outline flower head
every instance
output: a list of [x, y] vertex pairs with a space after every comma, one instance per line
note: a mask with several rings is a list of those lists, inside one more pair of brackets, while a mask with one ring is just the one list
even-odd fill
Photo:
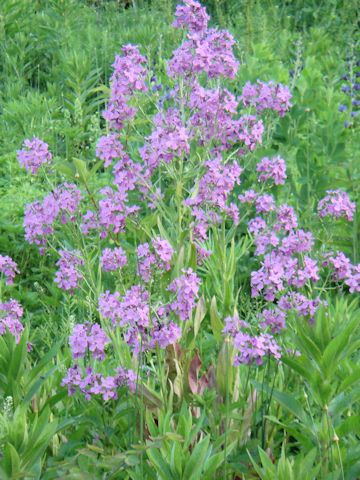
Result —
[[23, 149], [17, 151], [17, 157], [19, 162], [26, 170], [31, 172], [32, 174], [36, 174], [41, 165], [51, 163], [52, 155], [48, 148], [48, 144], [38, 138], [34, 137], [30, 140], [26, 139], [23, 144]]

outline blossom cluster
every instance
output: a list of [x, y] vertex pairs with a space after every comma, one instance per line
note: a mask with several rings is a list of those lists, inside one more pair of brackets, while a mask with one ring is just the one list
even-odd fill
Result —
[[208, 22], [209, 18], [204, 8], [199, 3], [192, 0], [185, 0], [184, 5], [177, 7], [175, 15], [176, 19], [173, 25], [177, 28], [184, 28], [188, 30], [187, 38], [179, 48], [174, 53], [173, 57], [168, 64], [168, 73], [170, 77], [174, 77], [183, 76], [188, 78], [201, 73], [206, 73], [209, 78], [216, 78], [222, 76], [230, 78], [234, 78], [238, 69], [238, 63], [232, 51], [235, 40], [229, 32], [208, 28]]
[[85, 324], [77, 324], [74, 328], [72, 334], [69, 338], [69, 342], [74, 360], [75, 359], [84, 357], [88, 350], [94, 359], [100, 360], [104, 360], [105, 356], [105, 347], [109, 342], [108, 337], [98, 324], [92, 324], [89, 323]]
[[76, 364], [74, 366], [68, 369], [67, 374], [62, 381], [62, 385], [67, 387], [69, 396], [74, 395], [78, 391], [84, 395], [85, 399], [90, 400], [92, 395], [101, 395], [104, 401], [112, 399], [116, 400], [118, 397], [118, 392], [119, 388], [125, 386], [129, 388], [132, 392], [136, 392], [136, 384], [137, 378], [136, 373], [132, 370], [128, 370], [120, 367], [116, 370], [116, 374], [112, 376], [105, 376], [100, 373], [95, 373], [92, 367], [82, 368], [80, 365]]
[[21, 333], [24, 328], [21, 319], [23, 315], [23, 309], [17, 300], [11, 298], [8, 302], [0, 303], [0, 335], [4, 335], [7, 330], [14, 336], [17, 342], [19, 342]]
[[264, 182], [270, 179], [274, 181], [275, 185], [280, 185], [284, 184], [286, 177], [287, 179], [286, 172], [286, 168], [285, 161], [278, 156], [271, 159], [264, 157], [257, 165], [256, 170], [260, 173], [259, 177], [259, 181]]
[[125, 153], [122, 145], [119, 139], [119, 135], [116, 133], [112, 133], [112, 134], [105, 136], [100, 137], [97, 144], [96, 151], [96, 156], [100, 159], [104, 161], [104, 166], [106, 167], [110, 166], [115, 159], [122, 158]]
[[72, 252], [64, 250], [59, 250], [60, 258], [56, 263], [59, 268], [55, 276], [55, 281], [62, 290], [68, 291], [72, 291], [78, 287], [78, 281], [82, 278], [82, 274], [79, 269], [84, 263], [84, 261], [81, 257], [79, 252]]
[[11, 285], [14, 283], [14, 279], [16, 275], [19, 271], [17, 265], [15, 261], [13, 261], [11, 257], [7, 256], [0, 255], [0, 273], [4, 275], [5, 281], [7, 285]]
[[117, 247], [113, 249], [107, 248], [104, 249], [100, 258], [100, 262], [103, 270], [106, 271], [114, 271], [125, 266], [127, 263], [127, 257], [125, 251], [121, 247]]
[[356, 206], [354, 202], [351, 202], [349, 197], [347, 193], [341, 190], [328, 190], [326, 196], [322, 199], [320, 201], [318, 205], [318, 212], [320, 217], [331, 216], [337, 218], [345, 217], [348, 221], [352, 221]]
[[[260, 333], [259, 335], [253, 336], [248, 333], [249, 325], [246, 321], [240, 320], [238, 316], [234, 316], [225, 318], [225, 326], [223, 330], [223, 334], [232, 336], [235, 353], [233, 363], [235, 367], [241, 364], [253, 365], [251, 364], [262, 365], [265, 356], [272, 356], [276, 359], [281, 359], [281, 350], [273, 335], [266, 333]], [[271, 314], [269, 310], [263, 313], [269, 320]]]
[[[136, 244], [135, 284], [117, 278], [114, 288], [106, 286], [98, 299], [98, 311], [107, 333], [97, 324], [77, 324], [69, 339], [74, 362], [63, 382], [70, 394], [80, 391], [88, 398], [100, 394], [104, 400], [117, 399], [119, 386], [127, 385], [134, 392], [138, 380], [134, 372], [120, 368], [113, 375], [105, 376], [96, 369], [105, 370], [106, 350], [113, 332], [124, 340], [133, 356], [156, 349], [165, 349], [181, 340], [184, 323], [190, 321], [200, 293], [201, 281], [185, 253], [182, 272], [160, 291], [155, 290], [172, 275], [175, 252], [171, 243], [155, 231], [157, 219], [162, 236], [160, 209], [148, 216], [148, 209], [164, 208], [171, 218], [175, 210], [180, 244], [195, 243], [198, 265], [212, 253], [205, 246], [211, 243], [211, 230], [226, 222], [235, 230], [241, 218], [249, 217], [247, 228], [254, 245], [257, 268], [251, 273], [250, 284], [252, 299], [263, 306], [254, 316], [256, 327], [236, 317], [226, 317], [223, 333], [233, 340], [235, 352], [234, 364], [261, 365], [267, 355], [280, 360], [281, 351], [277, 337], [286, 327], [286, 320], [292, 311], [312, 322], [321, 302], [320, 298], [311, 296], [312, 286], [320, 280], [321, 270], [313, 249], [315, 241], [312, 233], [301, 229], [294, 209], [288, 204], [279, 204], [268, 189], [275, 185], [283, 185], [287, 177], [285, 160], [278, 156], [262, 158], [254, 168], [258, 174], [259, 186], [239, 193], [242, 162], [262, 141], [265, 128], [261, 117], [272, 111], [282, 118], [292, 105], [289, 87], [271, 82], [246, 83], [239, 98], [221, 85], [221, 78], [235, 79], [239, 66], [233, 51], [235, 40], [228, 32], [208, 27], [209, 17], [204, 7], [194, 0], [186, 0], [176, 10], [174, 27], [186, 30], [184, 42], [174, 53], [166, 68], [173, 87], [158, 88], [155, 69], [150, 83], [154, 97], [141, 112], [147, 120], [151, 114], [151, 128], [140, 142], [130, 140], [137, 125], [132, 122], [138, 111], [136, 106], [141, 94], [149, 91], [147, 62], [136, 46], [126, 45], [115, 59], [110, 87], [110, 98], [104, 113], [107, 132], [97, 143], [96, 154], [107, 170], [100, 179], [111, 177], [111, 181], [92, 193], [88, 184], [86, 201], [91, 209], [79, 211], [83, 195], [75, 185], [66, 183], [57, 187], [41, 201], [26, 206], [24, 225], [28, 242], [44, 247], [48, 237], [55, 232], [56, 220], [75, 229], [79, 226], [86, 246], [96, 234], [101, 251], [99, 266], [106, 272], [116, 271], [126, 265], [129, 272], [134, 264], [120, 244], [128, 251]], [[72, 294], [83, 277], [83, 259], [80, 252], [61, 249], [55, 281], [64, 290]], [[359, 292], [360, 268], [340, 254], [328, 254], [325, 264], [333, 270], [333, 281], [343, 281], [352, 292]], [[343, 191], [329, 191], [318, 207], [320, 217], [327, 216], [353, 218], [355, 206]], [[51, 160], [47, 147], [34, 140], [24, 144], [28, 150], [19, 152], [19, 161], [35, 174], [40, 165]], [[20, 320], [19, 309], [1, 304], [5, 313], [0, 320], [16, 333], [20, 328], [13, 318]], [[0, 257], [0, 270], [11, 284], [17, 268], [4, 257]], [[124, 238], [127, 231], [136, 231], [139, 225], [151, 238], [137, 246], [137, 234]], [[136, 222], [143, 212], [150, 221]], [[109, 275], [104, 280], [116, 280]]]
[[[118, 394], [118, 389], [122, 386], [127, 386], [131, 391], [136, 391], [136, 374], [131, 370], [127, 370], [121, 367], [116, 370], [116, 374], [112, 376], [106, 376], [101, 373], [95, 373], [92, 367], [83, 368], [76, 362], [73, 366], [68, 369], [67, 374], [63, 380], [62, 385], [67, 387], [69, 395], [73, 395], [78, 389], [88, 401], [92, 395], [101, 395], [104, 401], [117, 398]], [[73, 359], [77, 362], [88, 354], [93, 359], [101, 361], [105, 361], [105, 347], [110, 341], [108, 337], [101, 327], [97, 324], [84, 323], [86, 324], [76, 324], [69, 339], [69, 343], [72, 353]]]
[[257, 112], [261, 112], [265, 110], [272, 110], [278, 112], [280, 118], [284, 116], [291, 106], [290, 100], [292, 96], [288, 87], [283, 85], [280, 83], [276, 84], [271, 81], [267, 83], [258, 80], [256, 84], [246, 83], [242, 91], [242, 94], [240, 98], [245, 107], [250, 106], [255, 108]]
[[190, 319], [192, 310], [195, 306], [195, 302], [198, 296], [200, 281], [195, 272], [191, 268], [182, 270], [182, 275], [174, 280], [168, 287], [169, 291], [176, 293], [176, 298], [170, 305], [170, 309], [179, 316], [180, 320], [185, 321]]
[[137, 250], [138, 262], [138, 272], [144, 282], [149, 282], [153, 275], [154, 266], [160, 271], [168, 271], [170, 268], [170, 262], [174, 252], [172, 247], [167, 240], [158, 237], [152, 240], [152, 250], [150, 247], [149, 243], [145, 243], [138, 246]]
[[[115, 328], [119, 327], [123, 330], [124, 339], [130, 346], [135, 354], [143, 350], [154, 349], [158, 344], [160, 348], [166, 348], [166, 346], [174, 343], [181, 337], [181, 329], [173, 322], [169, 320], [169, 312], [171, 307], [167, 308], [161, 305], [151, 311], [149, 303], [149, 292], [139, 285], [135, 285], [125, 292], [122, 298], [118, 292], [111, 293], [108, 291], [99, 296], [99, 311], [102, 317], [110, 320]], [[186, 308], [190, 308], [187, 302]], [[180, 305], [179, 294], [178, 299]]]
[[122, 129], [126, 121], [134, 117], [136, 111], [135, 107], [131, 106], [129, 102], [134, 93], [147, 90], [145, 81], [147, 73], [145, 66], [146, 60], [140, 53], [137, 47], [132, 45], [126, 45], [122, 47], [123, 56], [117, 55], [113, 64], [114, 71], [111, 77], [111, 90], [110, 99], [106, 109], [103, 113], [103, 117], [109, 122], [110, 127], [116, 130]]
[[360, 293], [360, 264], [353, 265], [343, 252], [337, 252], [337, 254], [333, 254], [331, 253], [327, 254], [326, 259], [323, 264], [324, 266], [328, 266], [332, 269], [333, 273], [333, 277], [334, 281], [339, 282], [343, 281], [349, 288], [350, 294], [355, 292]]
[[48, 236], [54, 233], [54, 226], [55, 222], [59, 217], [62, 224], [75, 220], [78, 207], [82, 198], [82, 194], [75, 184], [64, 183], [60, 185], [51, 193], [45, 196], [42, 202], [36, 201], [26, 206], [24, 219], [25, 237], [28, 242], [34, 244], [41, 246], [46, 245], [46, 240]]
[[17, 151], [17, 157], [19, 162], [26, 170], [31, 172], [32, 174], [36, 174], [40, 167], [45, 164], [49, 164], [51, 162], [52, 156], [51, 152], [49, 151], [48, 144], [38, 138], [34, 137], [33, 136], [32, 140], [26, 139], [23, 144], [23, 149]]

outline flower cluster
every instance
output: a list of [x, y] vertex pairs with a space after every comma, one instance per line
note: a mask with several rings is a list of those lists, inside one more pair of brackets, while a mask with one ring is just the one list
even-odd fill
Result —
[[[125, 121], [129, 120], [135, 116], [136, 109], [129, 105], [129, 101], [136, 91], [146, 91], [147, 89], [145, 82], [147, 71], [144, 65], [146, 60], [139, 52], [138, 47], [131, 45], [126, 45], [122, 48], [123, 56], [117, 55], [113, 64], [114, 71], [111, 77], [111, 93], [108, 105], [106, 109], [103, 113], [103, 117], [109, 122], [110, 127], [116, 130], [122, 129]], [[102, 143], [99, 148], [103, 148]]]
[[114, 328], [121, 327], [123, 330], [124, 339], [130, 346], [135, 354], [141, 351], [154, 349], [158, 344], [160, 348], [166, 348], [166, 346], [176, 342], [181, 336], [181, 329], [174, 323], [169, 321], [165, 307], [161, 306], [155, 309], [155, 315], [151, 315], [149, 300], [149, 293], [142, 287], [137, 285], [130, 288], [121, 299], [119, 292], [112, 294], [108, 291], [101, 295], [99, 299], [99, 312], [103, 317], [112, 321]]
[[74, 221], [76, 217], [76, 213], [82, 197], [80, 190], [73, 184], [66, 183], [58, 186], [52, 193], [46, 195], [42, 202], [39, 201], [26, 205], [24, 218], [25, 238], [29, 243], [42, 246], [46, 244], [46, 237], [54, 233], [54, 222], [60, 217], [61, 222], [65, 223], [69, 220]]
[[278, 308], [273, 309], [265, 309], [261, 312], [260, 321], [263, 321], [260, 325], [264, 328], [269, 327], [272, 333], [275, 334], [279, 333], [285, 328], [286, 324], [286, 313]]
[[214, 159], [203, 163], [207, 170], [199, 182], [197, 193], [185, 201], [185, 205], [191, 207], [192, 214], [195, 218], [194, 226], [194, 233], [197, 240], [205, 240], [208, 228], [212, 224], [221, 222], [221, 217], [216, 213], [219, 211], [230, 216], [235, 224], [237, 224], [239, 215], [237, 207], [234, 203], [228, 204], [228, 199], [235, 185], [240, 183], [240, 177], [242, 170], [239, 166], [236, 161], [223, 164], [219, 156]]
[[72, 353], [74, 359], [83, 358], [88, 350], [93, 358], [99, 360], [104, 360], [105, 356], [105, 347], [110, 341], [105, 333], [98, 324], [84, 323], [86, 324], [79, 324], [75, 325], [72, 335], [69, 338], [69, 343]]
[[343, 252], [338, 252], [336, 255], [332, 254], [328, 254], [323, 266], [330, 266], [333, 271], [333, 279], [337, 282], [343, 281], [349, 288], [350, 293], [356, 292], [360, 293], [360, 264], [356, 265], [353, 265]]
[[286, 177], [286, 166], [284, 160], [278, 156], [271, 159], [264, 157], [257, 165], [256, 170], [260, 173], [259, 177], [259, 181], [264, 182], [270, 179], [274, 181], [275, 185], [280, 185], [284, 184]]
[[101, 266], [104, 271], [114, 271], [125, 266], [127, 263], [127, 259], [125, 251], [120, 247], [113, 248], [115, 249], [105, 248], [103, 251], [100, 260]]
[[331, 216], [337, 218], [345, 217], [348, 221], [352, 221], [356, 206], [354, 202], [351, 202], [349, 197], [347, 193], [341, 190], [328, 190], [326, 196], [319, 202], [318, 207], [318, 212], [320, 217]]
[[193, 33], [199, 33], [205, 31], [207, 28], [208, 22], [210, 18], [205, 9], [201, 4], [193, 0], [185, 0], [183, 5], [179, 5], [176, 7], [175, 18], [173, 25], [176, 28], [180, 28], [184, 27]]
[[257, 112], [261, 112], [265, 110], [272, 110], [278, 112], [280, 118], [284, 116], [291, 106], [290, 100], [292, 96], [288, 87], [281, 84], [282, 83], [275, 84], [272, 81], [267, 83], [258, 80], [256, 84], [246, 83], [243, 89], [240, 99], [245, 107], [250, 106], [255, 108]]
[[170, 109], [165, 112], [160, 112], [153, 118], [154, 128], [150, 136], [146, 137], [146, 142], [144, 146], [140, 148], [140, 155], [143, 160], [149, 175], [162, 162], [169, 163], [176, 157], [180, 157], [188, 153], [190, 149], [189, 142], [189, 135], [185, 127], [182, 122], [180, 112], [175, 109]]
[[204, 8], [198, 2], [191, 0], [185, 0], [184, 5], [177, 8], [174, 26], [178, 28], [186, 28], [189, 32], [185, 41], [174, 53], [173, 57], [168, 64], [168, 73], [170, 77], [174, 77], [183, 76], [187, 78], [191, 78], [195, 75], [205, 72], [209, 78], [215, 78], [221, 76], [234, 78], [238, 69], [238, 63], [234, 56], [232, 50], [235, 40], [229, 32], [215, 29], [208, 29], [208, 22], [209, 18]]
[[[92, 367], [83, 368], [77, 363], [68, 369], [67, 376], [62, 380], [62, 385], [67, 387], [69, 395], [73, 395], [78, 389], [88, 401], [92, 395], [102, 395], [103, 400], [106, 401], [118, 398], [118, 389], [122, 386], [127, 386], [130, 390], [135, 391], [136, 387], [136, 374], [131, 370], [126, 370], [122, 368], [117, 368], [115, 376], [105, 376], [100, 373], [95, 373]], [[96, 324], [85, 323], [76, 325], [69, 339], [69, 343], [72, 353], [73, 358], [76, 362], [85, 357], [88, 351], [91, 359], [97, 360], [101, 362], [105, 360], [105, 346], [110, 343], [109, 338], [100, 326]]]
[[47, 164], [51, 162], [52, 155], [48, 148], [48, 144], [35, 137], [31, 140], [25, 140], [23, 144], [23, 149], [17, 151], [17, 157], [19, 162], [26, 170], [31, 172], [32, 174], [36, 174], [38, 170], [43, 164]]
[[112, 163], [114, 159], [122, 158], [124, 155], [124, 150], [117, 133], [114, 133], [107, 136], [102, 136], [98, 141], [96, 149], [96, 156], [100, 159], [104, 161], [104, 166], [107, 167]]
[[61, 385], [67, 387], [69, 395], [74, 395], [77, 390], [83, 394], [87, 400], [90, 400], [92, 395], [101, 395], [104, 401], [118, 398], [118, 389], [124, 386], [128, 387], [132, 392], [136, 392], [136, 386], [137, 378], [136, 373], [132, 370], [127, 370], [121, 367], [116, 370], [116, 374], [113, 376], [105, 376], [100, 373], [95, 373], [91, 367], [84, 369], [79, 365], [77, 364], [70, 368], [69, 367], [67, 374], [63, 380]]
[[237, 352], [234, 358], [234, 367], [242, 364], [251, 365], [251, 364], [262, 365], [265, 356], [272, 356], [277, 360], [281, 358], [281, 352], [279, 346], [273, 337], [269, 334], [264, 333], [253, 337], [245, 332], [238, 332], [234, 339], [234, 347]]
[[152, 245], [153, 249], [151, 250], [149, 243], [145, 243], [138, 246], [137, 250], [138, 262], [138, 272], [144, 282], [148, 282], [151, 280], [154, 266], [160, 271], [168, 271], [170, 268], [170, 262], [174, 252], [173, 249], [167, 240], [158, 237], [152, 240]]
[[14, 336], [17, 342], [19, 342], [21, 333], [24, 328], [21, 319], [23, 315], [23, 309], [17, 300], [11, 299], [8, 302], [0, 303], [0, 335], [4, 335], [7, 330]]
[[62, 290], [68, 291], [72, 291], [78, 287], [78, 281], [82, 278], [82, 274], [79, 270], [79, 267], [85, 263], [78, 252], [71, 252], [64, 250], [59, 250], [60, 258], [55, 264], [60, 268], [56, 273], [55, 277], [55, 281]]
[[115, 191], [110, 187], [106, 187], [100, 191], [104, 197], [103, 199], [99, 201], [99, 227], [101, 230], [101, 237], [104, 239], [109, 231], [116, 234], [125, 230], [126, 220], [128, 216], [134, 213], [139, 209], [135, 206], [127, 206], [127, 194], [121, 191]]
[[17, 265], [15, 261], [13, 261], [11, 257], [7, 256], [0, 255], [0, 273], [4, 275], [6, 284], [11, 286], [14, 282], [15, 275], [20, 272], [19, 271]]
[[168, 287], [169, 291], [176, 293], [176, 298], [170, 305], [170, 309], [183, 321], [189, 320], [197, 298], [200, 284], [200, 280], [190, 267], [189, 269], [182, 271], [183, 275], [175, 279]]

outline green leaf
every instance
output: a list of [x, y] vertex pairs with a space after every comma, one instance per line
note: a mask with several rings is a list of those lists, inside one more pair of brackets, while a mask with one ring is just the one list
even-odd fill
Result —
[[251, 382], [259, 391], [263, 390], [272, 395], [272, 397], [276, 400], [286, 409], [299, 419], [305, 425], [312, 431], [312, 424], [311, 420], [304, 410], [299, 402], [290, 393], [282, 392], [272, 388], [265, 384], [262, 384], [256, 381], [251, 380]]
[[147, 454], [150, 461], [153, 465], [160, 476], [161, 480], [175, 480], [176, 477], [174, 477], [169, 466], [164, 460], [163, 458], [160, 450], [156, 448], [150, 448], [147, 450]]
[[201, 477], [201, 473], [208, 451], [210, 438], [211, 437], [207, 436], [197, 444], [193, 450], [189, 460], [186, 465], [184, 472], [183, 479], [192, 480], [197, 480]]
[[21, 464], [19, 455], [14, 447], [11, 443], [7, 443], [4, 450], [4, 456], [2, 460], [3, 465], [6, 472], [8, 476], [12, 478], [16, 478], [16, 476], [20, 471], [20, 464]]
[[211, 301], [210, 310], [210, 322], [213, 333], [216, 340], [219, 341], [223, 338], [222, 332], [224, 327], [223, 323], [220, 319], [219, 312], [218, 314], [217, 306], [216, 297], [214, 296]]
[[203, 296], [198, 301], [194, 317], [194, 337], [196, 338], [197, 335], [200, 329], [200, 327], [201, 323], [205, 316], [206, 312], [205, 300]]

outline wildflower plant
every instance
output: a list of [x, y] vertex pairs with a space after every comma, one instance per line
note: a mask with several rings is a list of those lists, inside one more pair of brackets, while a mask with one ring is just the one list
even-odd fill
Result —
[[[352, 293], [360, 291], [359, 265], [354, 265], [342, 253], [324, 252], [317, 248], [315, 233], [303, 229], [292, 205], [281, 202], [280, 190], [287, 180], [286, 160], [279, 155], [256, 158], [256, 149], [267, 141], [267, 118], [275, 125], [291, 108], [291, 92], [287, 86], [258, 80], [255, 84], [245, 83], [239, 96], [234, 93], [237, 73], [241, 66], [234, 53], [235, 40], [229, 32], [209, 27], [209, 17], [204, 7], [194, 0], [186, 0], [176, 9], [174, 27], [183, 31], [183, 42], [173, 53], [164, 71], [154, 72], [139, 46], [125, 45], [115, 59], [110, 80], [110, 94], [104, 113], [104, 133], [97, 142], [96, 153], [98, 164], [91, 171], [81, 159], [74, 159], [76, 173], [65, 171], [60, 159], [53, 156], [45, 143], [38, 139], [26, 140], [18, 156], [19, 162], [33, 174], [41, 170], [52, 191], [25, 207], [24, 226], [26, 240], [39, 248], [39, 254], [49, 256], [56, 268], [54, 282], [75, 305], [77, 320], [68, 339], [72, 357], [62, 381], [69, 394], [106, 402], [117, 401], [121, 395], [133, 395], [134, 403], [143, 400], [140, 410], [151, 408], [179, 410], [186, 400], [196, 412], [201, 402], [199, 392], [216, 391], [212, 405], [229, 405], [229, 399], [240, 404], [238, 417], [252, 416], [248, 409], [249, 381], [243, 382], [239, 369], [247, 369], [247, 376], [265, 379], [276, 373], [290, 353], [294, 320], [312, 326], [320, 308], [326, 308], [327, 293], [336, 284]], [[355, 207], [345, 192], [331, 190], [318, 204], [318, 216], [352, 221]], [[0, 305], [1, 323], [18, 339], [21, 332], [21, 306], [12, 300]], [[229, 430], [240, 443], [246, 442], [246, 428], [237, 431], [227, 412], [219, 411], [223, 432]], [[7, 257], [0, 257], [0, 271], [11, 285], [17, 266]], [[202, 363], [197, 349], [205, 344], [208, 350], [206, 370], [200, 375]], [[161, 88], [152, 88], [154, 74], [161, 77]], [[230, 441], [225, 434], [222, 444], [226, 453]], [[261, 427], [263, 438], [266, 433], [264, 414]]]

